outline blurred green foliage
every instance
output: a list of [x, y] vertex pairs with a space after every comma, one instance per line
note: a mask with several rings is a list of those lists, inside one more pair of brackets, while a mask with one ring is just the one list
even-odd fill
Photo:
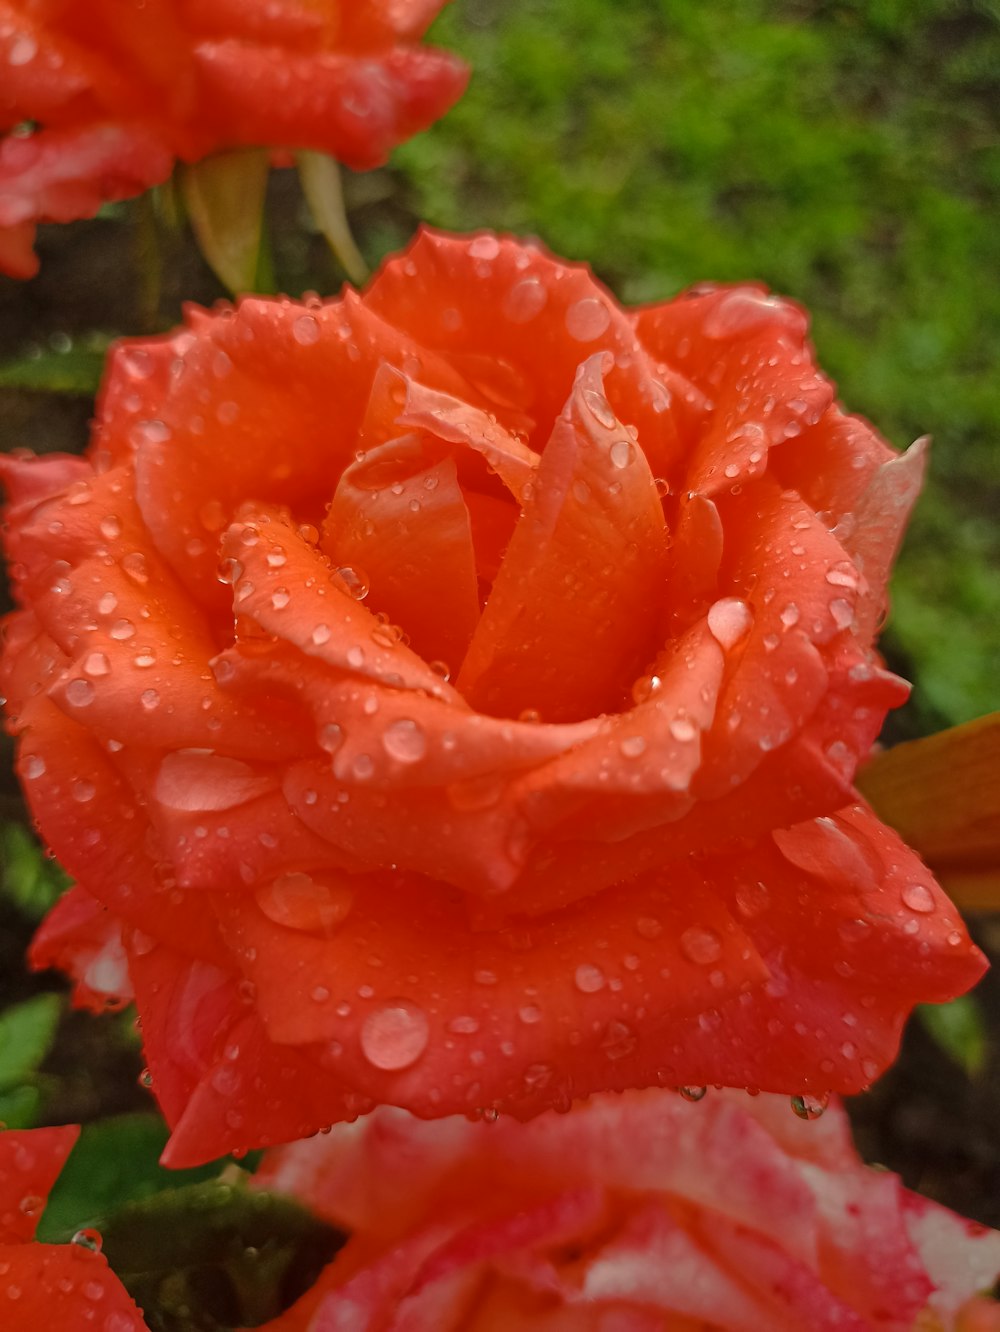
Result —
[[459, 0], [445, 10], [430, 36], [469, 58], [474, 72], [469, 92], [447, 118], [397, 151], [418, 214], [432, 224], [459, 229], [485, 226], [536, 235], [560, 255], [587, 260], [625, 301], [659, 300], [696, 281], [759, 278], [810, 307], [821, 364], [837, 380], [844, 404], [870, 418], [899, 447], [925, 432], [934, 436], [931, 487], [921, 503], [897, 577], [889, 646], [918, 685], [916, 729], [962, 720], [998, 706], [1000, 654], [1000, 536], [992, 520], [1000, 500], [1000, 226], [1000, 5], [991, 0], [683, 0]]

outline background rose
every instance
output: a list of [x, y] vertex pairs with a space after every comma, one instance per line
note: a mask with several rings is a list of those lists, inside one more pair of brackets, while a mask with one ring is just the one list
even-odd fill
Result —
[[287, 1189], [354, 1235], [314, 1288], [273, 1327], [288, 1332], [378, 1329], [382, 1332], [483, 1332], [516, 1327], [564, 1332], [655, 1332], [665, 1328], [784, 1332], [832, 1330], [998, 1328], [1000, 1305], [985, 1303], [958, 1314], [965, 1302], [993, 1283], [1000, 1265], [1000, 1236], [903, 1189], [898, 1178], [863, 1166], [852, 1148], [846, 1114], [835, 1103], [821, 1123], [802, 1125], [779, 1098], [716, 1092], [700, 1106], [649, 1092], [596, 1098], [563, 1117], [547, 1113], [530, 1124], [481, 1125], [453, 1119], [426, 1125], [399, 1111], [381, 1110], [359, 1123], [272, 1153], [261, 1174], [267, 1187]]
[[[49, 1193], [80, 1132], [76, 1125], [25, 1131], [0, 1132], [0, 1322], [6, 1332], [79, 1332], [80, 1327], [99, 1326], [106, 1332], [144, 1332], [146, 1325], [135, 1305], [98, 1251], [88, 1242], [45, 1246], [31, 1243]], [[99, 1312], [101, 1322], [93, 1322]]]
[[79, 883], [42, 930], [34, 960], [66, 964], [79, 937], [82, 997], [123, 990], [116, 964], [120, 924], [175, 1163], [304, 1134], [384, 1100], [429, 1116], [486, 1108], [526, 1116], [597, 1088], [714, 1083], [816, 1094], [865, 1087], [890, 1060], [912, 1002], [950, 997], [974, 981], [983, 962], [925, 868], [853, 795], [850, 778], [905, 686], [882, 669], [872, 647], [890, 562], [920, 478], [920, 447], [899, 458], [861, 420], [843, 415], [811, 360], [802, 311], [753, 287], [697, 290], [671, 303], [624, 312], [587, 272], [510, 240], [424, 235], [365, 292], [328, 303], [246, 300], [235, 311], [191, 312], [187, 328], [163, 341], [123, 344], [114, 355], [89, 456], [8, 462], [8, 543], [23, 609], [8, 622], [4, 670], [27, 793], [44, 834]]
[[27, 278], [38, 269], [32, 249], [36, 221], [66, 221], [92, 216], [105, 201], [131, 197], [168, 178], [176, 158], [189, 163], [221, 149], [254, 146], [319, 150], [357, 169], [381, 165], [396, 144], [434, 122], [460, 96], [468, 76], [465, 64], [446, 53], [419, 46], [419, 39], [446, 0], [154, 0], [123, 5], [117, 0], [95, 0], [84, 7], [60, 3], [5, 0], [0, 5], [0, 134], [30, 121], [38, 127], [0, 139], [0, 272]]

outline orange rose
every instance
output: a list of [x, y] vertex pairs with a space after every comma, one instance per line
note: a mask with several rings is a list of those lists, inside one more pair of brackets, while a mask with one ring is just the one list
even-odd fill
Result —
[[456, 57], [419, 45], [420, 36], [447, 0], [126, 0], [89, 0], [84, 6], [53, 0], [0, 0], [0, 135], [26, 121], [42, 127], [0, 138], [0, 272], [27, 278], [39, 267], [32, 250], [36, 222], [92, 217], [104, 202], [134, 196], [169, 177], [175, 159], [191, 163], [221, 149], [259, 146], [321, 150], [352, 167], [365, 169], [382, 164], [394, 146], [437, 120], [463, 92], [468, 71]]
[[353, 1236], [311, 1291], [271, 1326], [274, 1332], [499, 1332], [521, 1327], [540, 1332], [975, 1332], [1000, 1329], [1000, 1304], [973, 1299], [1000, 1270], [1000, 1236], [904, 1189], [896, 1175], [870, 1170], [855, 1155], [844, 1110], [834, 1103], [821, 1124], [802, 1125], [778, 1098], [715, 1092], [700, 1106], [652, 1092], [594, 1099], [565, 1116], [544, 1115], [532, 1123], [470, 1124], [458, 1118], [425, 1125], [402, 1113], [382, 1109], [358, 1124], [269, 1154], [256, 1182], [292, 1192]]
[[510, 239], [424, 234], [364, 292], [328, 302], [249, 299], [210, 314], [196, 309], [172, 338], [122, 344], [113, 355], [87, 457], [8, 460], [7, 541], [22, 609], [9, 620], [3, 666], [26, 791], [43, 833], [79, 884], [42, 930], [34, 961], [70, 963], [87, 998], [124, 989], [115, 966], [121, 926], [157, 1094], [173, 1127], [172, 1162], [302, 1135], [386, 1101], [427, 1116], [504, 1111], [523, 1118], [599, 1089], [715, 1083], [821, 1096], [865, 1088], [894, 1056], [902, 1023], [916, 1001], [948, 999], [970, 986], [985, 964], [927, 870], [855, 795], [851, 777], [905, 686], [884, 670], [873, 647], [889, 566], [920, 479], [920, 447], [898, 458], [864, 421], [843, 414], [811, 358], [802, 311], [753, 287], [700, 289], [669, 303], [625, 312], [588, 272]]

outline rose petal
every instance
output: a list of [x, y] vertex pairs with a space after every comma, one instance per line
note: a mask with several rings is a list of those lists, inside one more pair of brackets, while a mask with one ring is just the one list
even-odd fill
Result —
[[334, 564], [358, 570], [369, 584], [368, 606], [403, 627], [414, 649], [427, 660], [460, 664], [479, 618], [478, 586], [469, 513], [463, 498], [454, 462], [449, 458], [434, 462], [425, 458], [417, 440], [405, 437], [373, 448], [343, 471], [324, 524], [321, 548]]
[[329, 50], [300, 55], [281, 49], [231, 39], [201, 42], [194, 48], [201, 106], [222, 140], [237, 146], [282, 142], [329, 153], [357, 171], [382, 165], [395, 145], [433, 123], [461, 96], [468, 79], [467, 66], [450, 54], [428, 48], [393, 50], [370, 55], [364, 60]]
[[59, 967], [74, 980], [73, 1005], [98, 1013], [124, 1007], [133, 997], [119, 921], [78, 885], [73, 885], [49, 912], [30, 944], [29, 963], [34, 970]]
[[0, 1135], [0, 1244], [7, 1246], [27, 1242], [33, 1238], [47, 1197], [81, 1131], [77, 1125], [30, 1130], [7, 1130]]
[[657, 651], [657, 606], [662, 604], [666, 545], [662, 510], [647, 462], [604, 398], [601, 360], [594, 356], [582, 366], [570, 398], [542, 456], [533, 493], [518, 524], [458, 678], [458, 688], [476, 709], [497, 715], [515, 715], [529, 707], [549, 721], [569, 721], [614, 708], [626, 688]]
[[100, 1310], [106, 1326], [117, 1332], [146, 1332], [146, 1325], [140, 1312], [108, 1265], [104, 1256], [81, 1245], [0, 1245], [0, 1263], [4, 1270], [4, 1290], [8, 1301], [4, 1314], [4, 1332], [36, 1332], [43, 1327], [48, 1332], [80, 1332], [82, 1315], [96, 1305]]
[[[496, 414], [502, 422], [512, 376], [525, 390], [516, 407], [535, 419], [540, 438], [528, 442], [540, 448], [563, 408], [582, 360], [605, 349], [615, 355], [606, 390], [613, 409], [623, 421], [637, 428], [654, 475], [667, 476], [678, 447], [669, 391], [634, 333], [630, 319], [584, 265], [562, 263], [541, 248], [487, 232], [471, 237], [454, 237], [423, 228], [404, 257], [386, 262], [365, 294], [366, 305], [452, 362], [475, 347], [486, 375], [477, 383], [481, 392], [492, 389]], [[545, 364], [545, 375], [537, 375], [538, 364]]]

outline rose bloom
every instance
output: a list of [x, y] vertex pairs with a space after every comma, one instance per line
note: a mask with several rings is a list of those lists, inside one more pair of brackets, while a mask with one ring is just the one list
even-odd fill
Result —
[[920, 449], [898, 457], [864, 421], [844, 414], [812, 361], [803, 312], [753, 286], [698, 289], [670, 302], [626, 312], [587, 271], [509, 238], [423, 234], [365, 290], [328, 302], [257, 299], [190, 315], [170, 338], [122, 343], [112, 355], [87, 456], [7, 459], [7, 545], [20, 607], [7, 622], [2, 674], [26, 795], [45, 839], [78, 883], [41, 928], [32, 960], [69, 969], [83, 1004], [136, 996], [155, 1091], [174, 1132], [167, 1159], [176, 1165], [299, 1136], [389, 1102], [425, 1117], [498, 1111], [524, 1118], [600, 1089], [718, 1084], [821, 1097], [865, 1088], [891, 1061], [913, 1003], [952, 998], [977, 980], [985, 963], [927, 869], [852, 791], [853, 772], [907, 687], [884, 669], [873, 647], [890, 562], [921, 475]]
[[381, 165], [395, 145], [433, 123], [457, 100], [465, 86], [468, 71], [459, 59], [419, 44], [420, 37], [446, 0], [125, 0], [90, 0], [83, 6], [56, 0], [0, 0], [0, 167], [0, 272], [27, 278], [39, 267], [32, 250], [36, 222], [90, 218], [104, 202], [133, 196], [167, 179], [176, 159], [191, 163], [219, 150], [256, 146], [318, 150], [358, 170]]
[[272, 1325], [273, 1332], [594, 1332], [890, 1332], [998, 1332], [1000, 1305], [976, 1297], [1000, 1272], [1000, 1233], [973, 1224], [903, 1188], [897, 1176], [864, 1167], [852, 1147], [846, 1114], [836, 1102], [815, 1125], [796, 1121], [783, 1098], [722, 1092], [695, 1106], [660, 1092], [595, 1097], [563, 1117], [550, 1112], [531, 1123], [474, 1124], [455, 1118], [429, 1124], [386, 1108], [321, 1138], [278, 1149], [266, 1159], [258, 1183], [296, 1193], [324, 1217], [354, 1233], [311, 1291]]
[[73, 1244], [45, 1245], [31, 1243], [50, 1190], [80, 1132], [76, 1126], [0, 1132], [0, 1324], [5, 1332], [74, 1332], [91, 1327], [102, 1332], [145, 1332], [146, 1325], [135, 1305], [100, 1253], [98, 1238], [89, 1231], [81, 1232]]

